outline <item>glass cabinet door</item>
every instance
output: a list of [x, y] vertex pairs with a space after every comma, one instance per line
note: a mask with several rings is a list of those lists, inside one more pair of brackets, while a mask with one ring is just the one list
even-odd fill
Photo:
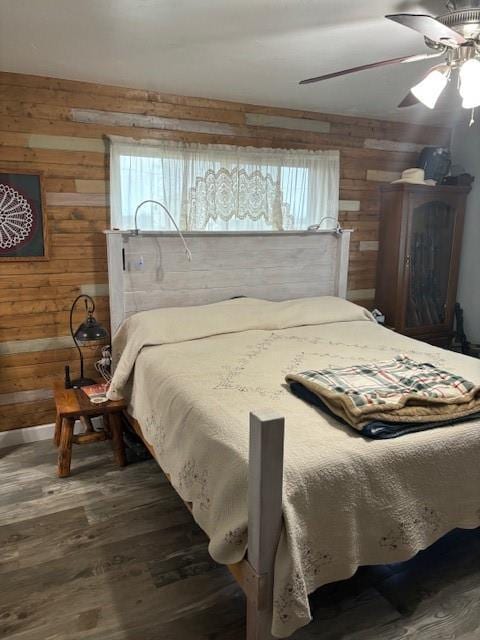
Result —
[[407, 297], [405, 327], [411, 329], [444, 325], [447, 319], [446, 312], [449, 288], [450, 266], [452, 255], [453, 238], [455, 219], [455, 210], [448, 202], [430, 201], [413, 208], [411, 213], [407, 243]]

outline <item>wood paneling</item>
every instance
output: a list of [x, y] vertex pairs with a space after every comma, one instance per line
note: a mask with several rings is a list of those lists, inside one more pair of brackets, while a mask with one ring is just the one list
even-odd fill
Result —
[[284, 116], [270, 116], [265, 114], [247, 113], [246, 114], [245, 120], [247, 125], [258, 126], [294, 129], [298, 130], [313, 131], [323, 133], [329, 133], [331, 128], [330, 122], [325, 122], [303, 118], [296, 118]]
[[[0, 394], [3, 399], [0, 431], [54, 421], [53, 403], [46, 392], [54, 381], [61, 377], [65, 363], [78, 367], [76, 350], [71, 348], [68, 327], [68, 307], [79, 292], [96, 292], [99, 321], [108, 322], [106, 293], [107, 273], [104, 230], [109, 226], [108, 196], [109, 188], [108, 154], [105, 143], [105, 135], [122, 135], [138, 139], [146, 138], [273, 147], [320, 149], [339, 149], [341, 154], [341, 222], [353, 228], [348, 289], [351, 298], [370, 305], [374, 296], [379, 217], [378, 185], [399, 177], [401, 170], [414, 165], [419, 149], [426, 144], [449, 145], [450, 129], [397, 123], [167, 94], [141, 90], [0, 72], [0, 166], [13, 171], [36, 170], [44, 174], [50, 237], [51, 260], [41, 263], [0, 263]], [[88, 368], [92, 366], [95, 355], [87, 354]]]
[[[47, 193], [47, 205], [54, 206], [79, 205], [107, 207], [108, 205], [108, 197], [105, 192], [101, 193], [90, 193], [86, 192], [76, 193], [71, 193], [63, 191], [58, 193], [52, 192]], [[101, 181], [83, 181], [88, 183], [97, 182], [103, 182]]]

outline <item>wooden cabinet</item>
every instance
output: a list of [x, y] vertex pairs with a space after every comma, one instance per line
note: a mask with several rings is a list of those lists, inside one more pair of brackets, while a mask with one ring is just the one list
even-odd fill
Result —
[[393, 184], [381, 187], [381, 213], [375, 306], [384, 312], [387, 324], [400, 333], [441, 346], [447, 346], [452, 335], [460, 255], [466, 198], [469, 191], [469, 187], [443, 186], [430, 187], [422, 185], [402, 184]]

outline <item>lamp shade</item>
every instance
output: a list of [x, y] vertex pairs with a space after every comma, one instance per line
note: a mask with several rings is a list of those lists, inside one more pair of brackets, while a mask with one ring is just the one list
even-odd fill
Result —
[[412, 94], [421, 102], [430, 109], [434, 108], [438, 99], [448, 83], [450, 73], [450, 69], [445, 65], [439, 65], [430, 71], [426, 77], [419, 83], [413, 87], [411, 89]]
[[[66, 383], [69, 387], [78, 388], [94, 384], [94, 380], [84, 376], [84, 361], [80, 345], [86, 345], [91, 342], [98, 342], [107, 338], [109, 334], [107, 330], [101, 325], [97, 321], [93, 315], [95, 308], [95, 304], [93, 298], [86, 294], [80, 294], [73, 302], [70, 310], [69, 323], [71, 335], [78, 352], [80, 360], [80, 377], [70, 381], [66, 376]], [[83, 299], [85, 303], [86, 318], [78, 327], [74, 333], [73, 328], [73, 314], [78, 301]]]
[[463, 99], [462, 105], [464, 108], [471, 109], [480, 106], [480, 60], [472, 58], [463, 64], [460, 70], [460, 94]]
[[108, 332], [102, 325], [97, 322], [93, 315], [89, 314], [85, 322], [81, 323], [74, 334], [74, 339], [80, 343], [88, 343], [86, 342], [105, 340], [108, 336]]

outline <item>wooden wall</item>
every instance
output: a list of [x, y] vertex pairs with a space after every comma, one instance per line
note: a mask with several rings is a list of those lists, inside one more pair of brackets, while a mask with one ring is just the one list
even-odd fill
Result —
[[[78, 362], [68, 334], [68, 311], [74, 297], [81, 292], [94, 294], [97, 304], [97, 319], [108, 323], [107, 274], [105, 242], [102, 232], [109, 224], [108, 195], [109, 168], [105, 134], [115, 134], [138, 138], [149, 138], [258, 146], [341, 150], [341, 222], [353, 229], [349, 279], [349, 298], [370, 305], [374, 296], [379, 216], [378, 184], [396, 178], [403, 169], [414, 166], [419, 150], [427, 144], [449, 144], [450, 130], [196, 98], [167, 95], [153, 92], [0, 72], [0, 168], [19, 172], [23, 169], [42, 171], [45, 177], [46, 200], [50, 239], [50, 260], [45, 262], [0, 262], [0, 431], [52, 422], [54, 418], [51, 386], [55, 379], [62, 377], [64, 365], [69, 362], [76, 373]], [[90, 369], [97, 354], [89, 353], [87, 359]]]

